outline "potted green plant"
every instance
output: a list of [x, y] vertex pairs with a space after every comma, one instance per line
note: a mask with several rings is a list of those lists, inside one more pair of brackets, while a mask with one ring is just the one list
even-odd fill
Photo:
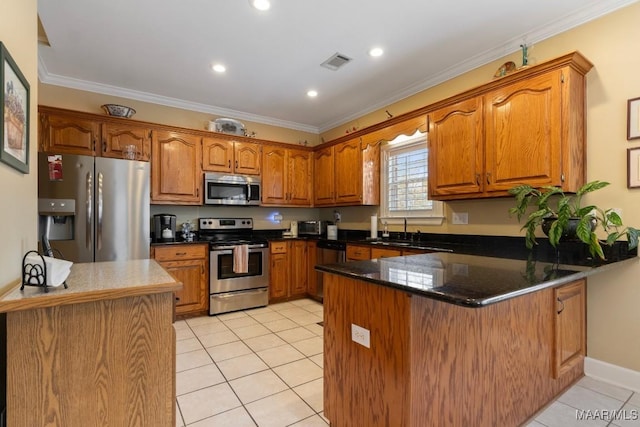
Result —
[[[584, 185], [574, 194], [565, 194], [560, 187], [550, 186], [535, 188], [529, 185], [518, 185], [508, 191], [516, 198], [516, 205], [509, 209], [509, 213], [517, 215], [519, 223], [526, 215], [526, 221], [522, 228], [526, 233], [525, 241], [527, 248], [531, 249], [536, 244], [535, 231], [539, 225], [547, 235], [552, 246], [556, 248], [561, 238], [568, 239], [575, 238], [587, 244], [591, 255], [605, 260], [602, 244], [610, 245], [626, 234], [629, 250], [638, 247], [639, 230], [632, 227], [625, 227], [618, 213], [612, 209], [602, 209], [594, 205], [581, 206], [583, 195], [606, 187], [610, 183], [601, 181], [592, 181]], [[599, 225], [607, 235], [606, 240], [601, 241], [596, 234]], [[531, 206], [536, 208], [527, 215]]]

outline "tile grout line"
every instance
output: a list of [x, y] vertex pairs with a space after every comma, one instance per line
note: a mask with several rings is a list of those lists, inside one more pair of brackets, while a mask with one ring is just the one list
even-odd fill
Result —
[[[253, 355], [254, 355], [268, 367], [265, 369], [235, 378], [233, 380], [229, 380], [208, 351], [198, 335], [185, 318], [184, 322], [207, 355], [213, 364], [223, 377], [225, 381], [224, 381], [234, 394], [244, 409], [256, 425], [258, 424], [246, 407], [247, 405], [289, 390], [294, 394], [314, 413], [308, 417], [304, 418], [293, 423], [294, 424], [317, 415], [322, 421], [326, 423], [324, 417], [317, 411], [299, 394], [279, 375], [275, 371], [273, 367], [269, 366], [265, 360], [261, 358], [254, 349], [245, 342], [245, 340], [235, 333], [233, 329], [226, 324], [225, 320], [218, 318], [218, 320], [239, 340], [231, 342], [239, 341], [249, 349]], [[242, 401], [230, 383], [231, 381], [246, 377], [254, 374], [269, 371], [270, 371], [287, 386], [287, 389], [276, 393], [269, 394], [246, 404]], [[312, 333], [316, 337], [320, 337], [324, 339], [323, 335], [321, 336], [305, 327], [316, 323], [312, 323], [308, 325], [303, 325], [299, 324], [295, 321], [276, 310], [271, 310], [298, 325], [278, 332], [294, 329], [301, 327]], [[307, 360], [315, 366], [319, 366], [310, 358], [324, 353], [323, 352], [308, 356], [303, 353], [304, 358], [277, 366], [278, 367], [283, 366], [303, 360]], [[272, 334], [277, 336], [285, 341], [285, 343], [299, 351], [292, 343], [278, 336], [276, 332], [271, 330], [265, 326], [269, 333], [264, 335], [260, 335], [246, 339], [249, 339]], [[264, 326], [263, 322], [258, 320], [245, 310], [241, 311], [248, 317], [257, 322], [259, 325]], [[182, 411], [177, 401], [178, 396], [176, 396], [176, 405], [178, 408], [184, 426], [187, 426], [182, 415]], [[303, 306], [296, 306], [295, 307], [303, 310], [310, 314], [317, 316], [318, 311], [312, 312], [303, 308]], [[297, 387], [317, 380], [317, 378], [294, 386]], [[219, 413], [214, 415], [215, 416], [225, 413], [238, 408], [237, 407]], [[203, 389], [197, 389], [184, 394], [184, 395], [198, 391]], [[242, 317], [235, 317], [227, 320], [232, 320], [242, 318]], [[208, 418], [207, 417], [199, 420], [193, 422], [198, 422]], [[190, 368], [195, 370], [201, 366]], [[191, 369], [187, 369], [180, 372], [185, 372]], [[227, 343], [222, 343], [220, 345], [229, 344]], [[230, 360], [234, 358], [224, 359], [226, 360]], [[223, 383], [215, 384], [216, 386]], [[200, 351], [200, 349], [192, 351]], [[212, 386], [208, 386], [203, 388], [207, 388]], [[309, 305], [316, 305], [314, 304], [306, 304]], [[180, 353], [185, 354], [190, 352]]]

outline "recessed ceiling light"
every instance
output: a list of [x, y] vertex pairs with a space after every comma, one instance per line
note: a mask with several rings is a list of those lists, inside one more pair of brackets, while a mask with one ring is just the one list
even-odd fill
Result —
[[369, 51], [369, 55], [373, 57], [377, 57], [382, 56], [384, 52], [382, 48], [377, 47], [374, 47]]
[[318, 92], [315, 90], [310, 90], [307, 92], [307, 96], [311, 97], [313, 98], [318, 96]]
[[270, 9], [271, 5], [269, 0], [250, 0], [250, 4], [256, 9], [261, 11], [265, 11]]
[[212, 67], [212, 69], [216, 72], [220, 73], [224, 73], [226, 71], [226, 67], [224, 65], [220, 64], [214, 64]]

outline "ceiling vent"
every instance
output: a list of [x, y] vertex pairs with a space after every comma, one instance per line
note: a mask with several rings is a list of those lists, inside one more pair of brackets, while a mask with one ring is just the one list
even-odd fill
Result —
[[339, 53], [334, 54], [320, 65], [331, 70], [337, 70], [344, 65], [350, 62], [352, 59], [344, 55]]

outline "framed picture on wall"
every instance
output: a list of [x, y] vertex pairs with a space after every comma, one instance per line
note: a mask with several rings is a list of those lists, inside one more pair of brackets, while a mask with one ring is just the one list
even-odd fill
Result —
[[0, 126], [0, 140], [2, 144], [0, 148], [0, 161], [24, 173], [29, 173], [29, 113], [30, 109], [29, 100], [29, 84], [6, 48], [4, 44], [0, 42], [0, 82], [2, 89], [0, 93], [0, 110], [2, 119], [2, 126]]
[[628, 188], [640, 188], [640, 147], [627, 149], [628, 176]]
[[627, 140], [640, 139], [640, 96], [639, 98], [629, 99], [628, 102], [627, 129]]

